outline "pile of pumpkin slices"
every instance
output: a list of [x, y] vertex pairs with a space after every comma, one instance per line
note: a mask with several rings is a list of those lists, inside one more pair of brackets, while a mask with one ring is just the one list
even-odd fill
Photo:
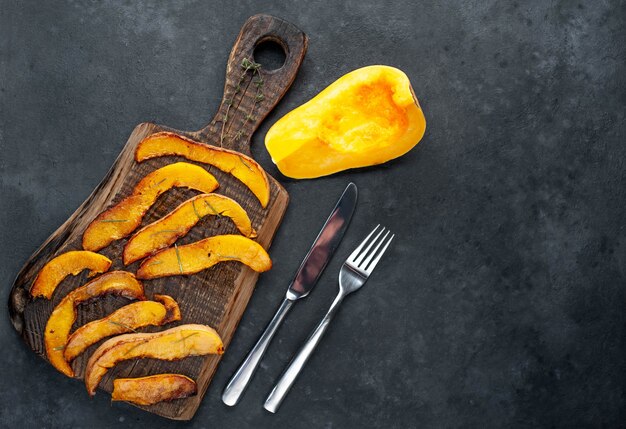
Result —
[[[46, 324], [44, 342], [48, 360], [57, 370], [70, 377], [76, 376], [70, 364], [91, 346], [107, 338], [91, 355], [83, 378], [88, 392], [92, 397], [104, 375], [119, 362], [140, 358], [148, 358], [172, 361], [187, 357], [223, 353], [224, 349], [220, 336], [212, 327], [198, 324], [184, 324], [162, 331], [150, 333], [136, 332], [146, 326], [162, 326], [184, 318], [177, 303], [171, 296], [154, 294], [152, 300], [147, 300], [142, 280], [170, 276], [195, 274], [223, 261], [238, 261], [259, 272], [270, 270], [272, 264], [267, 252], [254, 240], [256, 233], [246, 212], [236, 201], [213, 192], [219, 185], [215, 177], [198, 165], [180, 162], [167, 165], [150, 173], [140, 180], [128, 197], [102, 213], [87, 226], [82, 239], [82, 250], [73, 250], [59, 255], [47, 262], [39, 272], [30, 290], [33, 298], [51, 299], [58, 285], [68, 276], [89, 270], [90, 281], [68, 293], [53, 310]], [[270, 197], [269, 181], [265, 172], [253, 159], [239, 153], [202, 144], [171, 132], [158, 132], [139, 142], [134, 158], [138, 163], [154, 157], [180, 156], [192, 161], [211, 165], [234, 176], [249, 188], [265, 209]], [[119, 378], [114, 380], [112, 399], [145, 405], [187, 397], [197, 393], [196, 382], [185, 375], [168, 373], [136, 378]], [[70, 332], [77, 318], [77, 307], [99, 297], [115, 295], [136, 301], [118, 309], [104, 318], [90, 322]], [[229, 217], [241, 234], [212, 236], [190, 244], [178, 246], [174, 243], [206, 216]], [[184, 187], [203, 192], [186, 201], [165, 216], [138, 230], [144, 216], [160, 195], [173, 187]], [[108, 271], [113, 262], [98, 251], [131, 234], [121, 254], [124, 266], [142, 260], [136, 274], [125, 271]]]

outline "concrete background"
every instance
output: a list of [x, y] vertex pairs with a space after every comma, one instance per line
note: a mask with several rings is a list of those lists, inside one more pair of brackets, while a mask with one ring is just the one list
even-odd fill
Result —
[[[52, 2], [0, 0], [0, 301], [6, 302], [11, 283], [23, 262], [78, 206], [103, 177], [137, 122], [153, 121], [182, 129], [198, 129], [209, 121], [221, 97], [225, 62], [237, 33], [247, 17], [263, 11], [294, 22], [310, 36], [310, 49], [292, 89], [255, 136], [253, 154], [290, 191], [291, 205], [271, 251], [276, 267], [261, 277], [246, 314], [194, 421], [174, 423], [125, 405], [113, 404], [102, 392], [90, 401], [79, 382], [67, 379], [25, 348], [13, 331], [7, 316], [0, 317], [0, 428], [98, 427], [295, 428], [399, 427], [445, 428], [626, 427], [625, 313], [626, 296], [625, 49], [625, 1], [402, 1], [286, 2]], [[293, 181], [279, 176], [261, 142], [271, 123], [351, 69], [377, 63], [393, 65], [408, 73], [427, 117], [428, 129], [422, 142], [407, 155], [388, 164], [311, 181]], [[219, 401], [223, 386], [274, 312], [289, 280], [348, 180], [360, 186], [360, 202], [346, 238], [314, 293], [289, 316], [241, 404], [229, 409]], [[261, 405], [282, 369], [334, 298], [339, 265], [357, 241], [376, 223], [384, 223], [400, 236], [366, 287], [347, 300], [332, 328], [276, 416], [265, 412]]]

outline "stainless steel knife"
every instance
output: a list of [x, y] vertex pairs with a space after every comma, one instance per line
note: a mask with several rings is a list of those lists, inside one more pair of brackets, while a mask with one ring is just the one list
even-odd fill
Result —
[[259, 339], [228, 383], [222, 395], [222, 400], [226, 405], [233, 406], [237, 403], [251, 379], [276, 331], [288, 312], [296, 301], [307, 296], [315, 285], [342, 239], [356, 207], [357, 195], [357, 186], [353, 183], [349, 183], [331, 213], [297, 271], [287, 291], [286, 296], [276, 313]]

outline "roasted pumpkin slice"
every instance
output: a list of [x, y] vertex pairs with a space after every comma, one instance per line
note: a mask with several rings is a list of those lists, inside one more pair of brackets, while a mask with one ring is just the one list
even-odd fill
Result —
[[270, 197], [270, 188], [269, 181], [265, 172], [259, 164], [251, 158], [237, 152], [210, 145], [203, 144], [171, 132], [158, 132], [147, 137], [139, 143], [136, 149], [135, 160], [141, 162], [147, 159], [164, 156], [180, 156], [190, 160], [211, 165], [223, 171], [232, 175], [246, 185], [257, 198], [264, 209], [267, 205]]
[[156, 300], [161, 302], [147, 301], [141, 301], [129, 304], [119, 309], [102, 319], [93, 321], [79, 328], [70, 336], [64, 351], [65, 358], [69, 363], [85, 351], [88, 347], [107, 337], [124, 333], [133, 332], [137, 329], [147, 326], [159, 326], [180, 319], [180, 311], [177, 304], [171, 297], [164, 295], [154, 295]]
[[85, 382], [88, 393], [93, 396], [99, 383], [108, 370], [120, 362], [127, 360], [139, 358], [150, 358], [171, 361], [191, 356], [214, 354], [222, 354], [224, 350], [221, 338], [213, 328], [204, 325], [194, 324], [188, 324], [175, 327], [164, 331], [152, 333], [140, 333], [126, 334], [114, 337], [104, 342], [92, 355], [87, 364], [85, 375]]
[[161, 303], [165, 306], [167, 313], [164, 324], [180, 320], [182, 319], [181, 312], [177, 302], [171, 297], [167, 295], [155, 294], [153, 299]]
[[69, 336], [70, 330], [76, 319], [76, 307], [80, 304], [104, 295], [116, 295], [131, 299], [145, 300], [143, 285], [131, 273], [120, 271], [112, 271], [98, 277], [86, 284], [74, 290], [64, 297], [51, 314], [47, 322], [44, 334], [44, 341], [47, 355], [51, 364], [61, 372], [70, 377], [74, 377], [74, 373], [63, 355]]
[[202, 167], [187, 163], [181, 162], [168, 165], [152, 172], [144, 177], [135, 187], [131, 195], [99, 215], [96, 219], [92, 221], [83, 234], [82, 244], [84, 249], [96, 251], [108, 246], [111, 242], [125, 237], [134, 231], [141, 223], [142, 218], [159, 196], [173, 187], [184, 187], [193, 189], [206, 193], [210, 193], [218, 187], [218, 183], [215, 178]]
[[58, 285], [69, 275], [76, 275], [86, 269], [90, 270], [88, 275], [91, 277], [97, 274], [107, 271], [110, 267], [112, 262], [106, 256], [89, 251], [69, 251], [58, 256], [49, 261], [39, 272], [31, 288], [30, 292], [33, 297], [42, 297], [50, 299]]
[[225, 216], [230, 218], [242, 234], [252, 238], [256, 237], [256, 232], [252, 227], [250, 219], [244, 209], [235, 201], [227, 197], [217, 194], [201, 194], [187, 200], [167, 215], [151, 224], [146, 226], [137, 232], [127, 243], [123, 252], [123, 260], [126, 265], [130, 264], [172, 244], [180, 237], [185, 235], [192, 227], [204, 217], [211, 215], [220, 217]]
[[238, 261], [258, 272], [268, 271], [272, 265], [271, 259], [263, 247], [253, 240], [237, 235], [220, 235], [211, 237], [186, 245], [166, 249], [145, 260], [138, 269], [137, 276], [141, 279], [150, 279], [168, 276], [194, 274], [223, 261]]
[[149, 376], [137, 378], [120, 378], [113, 381], [112, 401], [124, 401], [139, 405], [152, 405], [161, 402], [184, 398], [197, 394], [197, 387], [195, 381], [188, 377], [180, 374], [158, 374]]

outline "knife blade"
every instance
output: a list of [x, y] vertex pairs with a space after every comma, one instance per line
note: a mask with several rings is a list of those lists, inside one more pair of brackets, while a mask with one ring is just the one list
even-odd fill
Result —
[[248, 354], [225, 388], [221, 398], [226, 405], [233, 406], [238, 402], [250, 381], [278, 328], [295, 302], [307, 296], [314, 287], [342, 239], [354, 212], [356, 205], [358, 192], [355, 183], [349, 183], [331, 212], [309, 251], [304, 258], [287, 290], [286, 295], [278, 310], [255, 345]]

